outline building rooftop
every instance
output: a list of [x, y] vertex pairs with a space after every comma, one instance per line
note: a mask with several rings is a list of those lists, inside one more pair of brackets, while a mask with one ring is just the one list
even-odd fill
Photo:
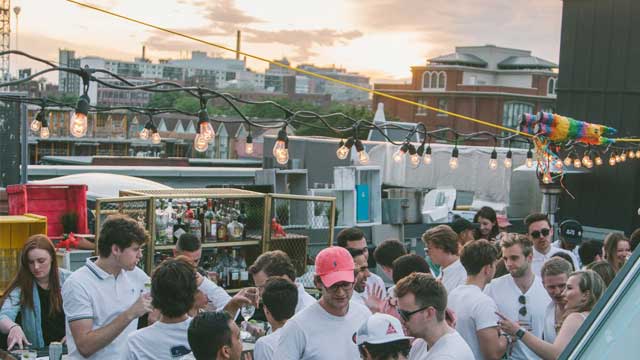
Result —
[[511, 56], [498, 64], [498, 69], [547, 69], [558, 68], [558, 65], [549, 61], [533, 56]]
[[477, 67], [487, 67], [487, 62], [476, 56], [471, 54], [461, 53], [457, 53], [448, 54], [427, 60], [432, 63], [452, 65], [463, 65]]

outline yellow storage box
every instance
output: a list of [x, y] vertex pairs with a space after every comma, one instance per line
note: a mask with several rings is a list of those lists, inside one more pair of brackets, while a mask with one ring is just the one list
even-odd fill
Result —
[[47, 234], [47, 217], [31, 214], [26, 214], [19, 216], [0, 216], [0, 293], [4, 293], [5, 288], [6, 288], [15, 275], [19, 265], [19, 261], [20, 251], [26, 241], [31, 235], [38, 234]]

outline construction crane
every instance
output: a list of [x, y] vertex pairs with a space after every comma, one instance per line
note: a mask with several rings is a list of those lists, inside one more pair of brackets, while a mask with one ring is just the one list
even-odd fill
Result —
[[[10, 15], [11, 13], [10, 0], [0, 0], [0, 51], [6, 51], [10, 50]], [[10, 80], [10, 68], [9, 55], [0, 56], [0, 78], [4, 81]]]

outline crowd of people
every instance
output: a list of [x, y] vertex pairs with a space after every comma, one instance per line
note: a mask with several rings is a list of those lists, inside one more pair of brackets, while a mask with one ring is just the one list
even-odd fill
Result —
[[280, 250], [262, 253], [249, 268], [254, 286], [242, 289], [233, 296], [214, 283], [199, 266], [203, 247], [197, 237], [184, 233], [177, 241], [174, 256], [158, 265], [150, 277], [138, 267], [147, 235], [140, 223], [124, 215], [110, 216], [101, 227], [96, 257], [87, 259], [85, 266], [71, 273], [58, 267], [54, 244], [44, 235], [31, 236], [22, 249], [19, 271], [0, 301], [0, 332], [6, 336], [6, 348], [42, 348], [53, 342], [66, 342], [70, 359], [181, 359], [185, 360], [244, 359], [239, 316], [242, 306], [256, 306], [269, 324], [265, 329], [246, 328], [258, 337], [252, 355], [246, 359], [360, 359], [375, 360], [406, 359], [557, 359], [640, 241], [640, 228], [628, 238], [621, 233], [609, 233], [603, 243], [592, 240], [582, 242], [582, 225], [571, 219], [559, 224], [559, 240], [553, 243], [553, 226], [544, 214], [533, 213], [524, 220], [526, 234], [508, 233], [509, 222], [487, 206], [477, 213], [473, 223], [459, 217], [450, 224], [431, 227], [422, 236], [427, 257], [409, 253], [401, 240], [387, 239], [376, 247], [372, 257], [393, 286], [389, 286], [369, 268], [369, 243], [360, 228], [343, 229], [337, 236], [336, 245], [321, 250], [315, 258], [314, 284], [319, 296], [313, 298], [296, 279], [296, 270], [289, 256]]

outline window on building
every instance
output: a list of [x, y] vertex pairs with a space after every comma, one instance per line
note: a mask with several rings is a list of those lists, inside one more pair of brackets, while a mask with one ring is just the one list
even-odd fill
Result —
[[430, 84], [429, 88], [438, 88], [438, 75], [436, 72], [432, 72], [430, 75]]
[[547, 90], [547, 94], [550, 95], [556, 95], [557, 83], [557, 78], [553, 78], [553, 77], [548, 79], [548, 83], [547, 86], [548, 86]]
[[444, 89], [446, 86], [446, 73], [444, 72], [440, 72], [438, 75], [438, 81], [437, 88]]
[[[437, 107], [442, 110], [448, 111], [448, 99], [444, 98], [440, 98], [439, 100], [438, 98], [438, 103]], [[447, 114], [441, 113], [436, 114], [439, 116], [448, 116]]]
[[429, 72], [424, 72], [423, 75], [422, 87], [423, 89], [428, 88], [430, 87], [431, 75], [431, 73]]
[[532, 104], [527, 103], [515, 102], [508, 102], [504, 104], [503, 111], [503, 126], [514, 129], [518, 127], [519, 123], [520, 117], [523, 113], [532, 113], [534, 108]]
[[[428, 111], [426, 108], [420, 107], [416, 107], [416, 114], [414, 115], [420, 116], [424, 116], [428, 115]], [[426, 98], [418, 98], [417, 101], [420, 104], [426, 105], [428, 104]]]

